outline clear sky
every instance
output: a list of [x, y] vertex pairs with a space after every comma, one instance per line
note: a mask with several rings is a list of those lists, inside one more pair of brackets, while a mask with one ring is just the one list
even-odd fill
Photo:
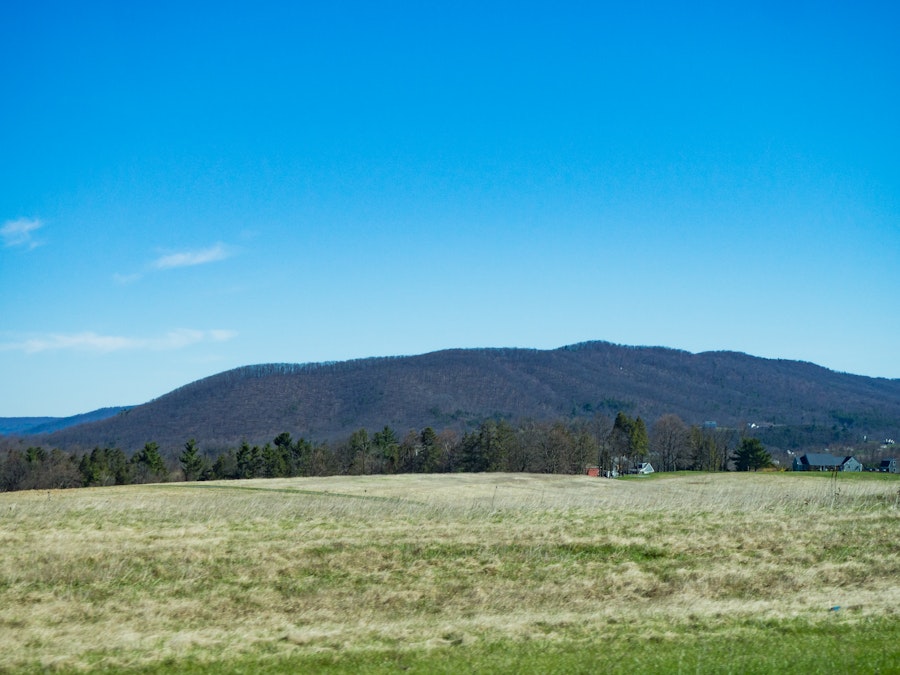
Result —
[[900, 6], [887, 2], [339, 2], [55, 2], [8, 0], [0, 4], [0, 416], [65, 416], [105, 406], [143, 403], [191, 381], [240, 365], [421, 353], [449, 347], [555, 347], [591, 339], [806, 360], [843, 372], [900, 378]]

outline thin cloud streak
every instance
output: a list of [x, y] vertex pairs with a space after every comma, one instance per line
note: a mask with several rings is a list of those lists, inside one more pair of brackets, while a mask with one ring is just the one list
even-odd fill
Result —
[[183, 251], [164, 255], [147, 264], [143, 270], [130, 273], [113, 273], [112, 280], [119, 285], [127, 285], [135, 283], [143, 279], [146, 274], [156, 271], [165, 271], [178, 268], [202, 265], [227, 259], [234, 255], [234, 250], [221, 241], [212, 246], [204, 249], [189, 251]]
[[23, 246], [29, 249], [32, 249], [40, 245], [40, 242], [35, 241], [32, 234], [44, 225], [40, 219], [19, 218], [19, 219], [7, 221], [0, 229], [0, 237], [3, 241], [4, 247], [14, 247]]
[[209, 248], [196, 251], [191, 251], [175, 253], [166, 255], [159, 258], [152, 264], [155, 269], [164, 270], [206, 264], [223, 260], [230, 257], [231, 253], [224, 244], [218, 243]]
[[73, 334], [52, 334], [28, 339], [20, 342], [0, 344], [0, 351], [21, 351], [27, 354], [34, 354], [51, 351], [86, 351], [100, 353], [108, 353], [131, 350], [158, 351], [167, 351], [181, 349], [204, 342], [222, 342], [232, 339], [237, 335], [236, 331], [219, 329], [209, 330], [185, 329], [175, 329], [161, 336], [145, 338], [108, 335], [101, 335], [90, 331]]

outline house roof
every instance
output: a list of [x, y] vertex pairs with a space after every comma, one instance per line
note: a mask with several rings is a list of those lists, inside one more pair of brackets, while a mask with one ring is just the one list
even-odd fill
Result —
[[801, 457], [801, 462], [811, 466], [819, 466], [838, 467], [842, 465], [845, 460], [826, 453], [808, 453]]

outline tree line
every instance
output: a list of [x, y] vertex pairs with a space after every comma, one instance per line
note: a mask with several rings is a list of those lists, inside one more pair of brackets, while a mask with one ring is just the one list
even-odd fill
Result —
[[715, 471], [760, 469], [771, 464], [771, 458], [758, 439], [743, 437], [737, 431], [696, 425], [690, 426], [674, 415], [661, 416], [648, 430], [645, 420], [619, 412], [613, 421], [604, 416], [550, 421], [528, 420], [513, 424], [504, 419], [488, 419], [461, 435], [452, 430], [412, 429], [401, 437], [388, 425], [373, 433], [362, 427], [339, 443], [316, 442], [284, 432], [263, 445], [242, 442], [238, 448], [202, 451], [194, 439], [187, 440], [180, 452], [163, 455], [155, 442], [150, 441], [130, 456], [120, 448], [99, 447], [82, 454], [31, 446], [25, 450], [9, 449], [0, 459], [0, 491], [119, 485], [154, 482], [343, 475], [498, 471], [573, 474], [584, 473], [588, 466], [597, 466], [604, 475], [629, 472], [641, 462], [651, 462], [658, 471], [690, 470]]

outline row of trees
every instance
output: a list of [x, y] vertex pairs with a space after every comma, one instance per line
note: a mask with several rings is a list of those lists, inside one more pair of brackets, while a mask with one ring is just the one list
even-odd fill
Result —
[[173, 480], [195, 480], [201, 476], [204, 461], [198, 450], [195, 442], [191, 440], [185, 446], [176, 468], [171, 460], [167, 461], [160, 452], [157, 444], [151, 441], [129, 458], [121, 448], [95, 447], [92, 452], [81, 455], [68, 454], [56, 448], [48, 452], [43, 447], [29, 447], [26, 451], [10, 450], [0, 460], [0, 491], [31, 489], [59, 489], [63, 488], [162, 482]]
[[660, 471], [687, 469], [710, 471], [759, 469], [769, 465], [771, 459], [757, 438], [743, 438], [735, 431], [687, 425], [673, 414], [658, 419], [649, 431], [641, 417], [632, 418], [620, 412], [612, 422], [604, 417], [546, 422], [526, 421], [514, 426], [505, 420], [490, 419], [461, 436], [454, 431], [410, 430], [401, 439], [389, 425], [372, 434], [363, 427], [341, 442], [331, 444], [293, 438], [286, 431], [262, 446], [243, 442], [238, 448], [202, 452], [194, 440], [187, 441], [179, 453], [162, 454], [157, 443], [149, 442], [129, 457], [121, 448], [98, 448], [81, 455], [32, 447], [24, 451], [10, 450], [0, 460], [0, 490], [41, 489], [171, 481], [334, 475], [497, 471], [576, 474], [584, 472], [587, 466], [598, 465], [602, 472], [625, 472], [648, 460]]

